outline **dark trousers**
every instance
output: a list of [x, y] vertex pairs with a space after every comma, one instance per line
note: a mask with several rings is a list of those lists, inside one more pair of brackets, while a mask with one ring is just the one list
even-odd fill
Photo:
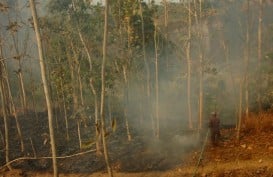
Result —
[[220, 131], [218, 130], [211, 130], [211, 143], [215, 146], [219, 145], [218, 144], [218, 142], [220, 138]]

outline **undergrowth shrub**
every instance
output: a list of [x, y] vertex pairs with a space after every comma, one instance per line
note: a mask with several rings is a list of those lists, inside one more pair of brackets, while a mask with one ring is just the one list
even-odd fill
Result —
[[243, 131], [248, 132], [256, 133], [263, 132], [273, 131], [273, 113], [262, 113], [255, 115], [253, 114], [249, 116], [250, 117], [244, 119], [243, 130]]

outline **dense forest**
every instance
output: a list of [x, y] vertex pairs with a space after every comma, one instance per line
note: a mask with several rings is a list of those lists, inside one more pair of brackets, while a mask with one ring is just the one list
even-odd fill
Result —
[[[193, 148], [200, 148], [205, 138], [208, 127], [208, 121], [211, 112], [216, 112], [220, 118], [222, 128], [234, 128], [236, 140], [240, 142], [242, 130], [250, 119], [258, 119], [256, 115], [266, 114], [273, 131], [273, 88], [273, 2], [269, 0], [227, 0], [221, 1], [213, 0], [161, 1], [125, 0], [103, 1], [81, 0], [49, 0], [45, 1], [23, 0], [0, 0], [0, 92], [1, 96], [0, 133], [0, 171], [21, 168], [28, 170], [45, 170], [52, 171], [53, 176], [58, 176], [60, 172], [94, 172], [107, 169], [109, 176], [114, 176], [113, 169], [117, 159], [126, 161], [124, 157], [131, 153], [137, 153], [137, 149], [146, 148], [151, 151], [148, 161], [155, 161], [156, 157], [172, 158], [154, 168], [148, 168], [144, 160], [134, 169], [125, 162], [122, 168], [129, 171], [151, 170], [160, 170], [171, 167], [179, 161], [178, 156], [186, 154]], [[74, 166], [81, 166], [84, 162], [88, 168], [95, 167], [91, 170], [79, 170]], [[67, 160], [78, 156], [77, 165]], [[148, 155], [142, 154], [141, 159], [145, 159]], [[139, 161], [131, 157], [130, 161]]]

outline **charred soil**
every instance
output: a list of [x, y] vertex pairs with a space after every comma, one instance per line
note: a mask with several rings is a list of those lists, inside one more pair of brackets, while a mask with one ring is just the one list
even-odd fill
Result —
[[[236, 139], [236, 130], [233, 128], [221, 130], [221, 139], [218, 146], [212, 146], [209, 141], [205, 142], [205, 137], [201, 137], [197, 134], [191, 131], [186, 131], [174, 130], [163, 135], [159, 140], [155, 138], [148, 138], [146, 134], [152, 132], [132, 132], [133, 140], [128, 142], [125, 127], [120, 126], [115, 133], [111, 133], [108, 137], [109, 152], [113, 169], [116, 176], [130, 176], [134, 177], [143, 176], [186, 176], [217, 176], [221, 177], [252, 176], [273, 176], [273, 120], [269, 126], [265, 129], [258, 129], [249, 122], [245, 122], [239, 142]], [[0, 159], [1, 167], [0, 175], [8, 177], [13, 176], [51, 176], [52, 168], [51, 159], [42, 157], [50, 157], [50, 143], [48, 138], [47, 115], [44, 113], [39, 113], [36, 117], [33, 113], [29, 113], [25, 116], [20, 117], [20, 121], [25, 144], [25, 151], [21, 153], [19, 137], [17, 135], [14, 119], [10, 118], [9, 124], [10, 130], [10, 160], [24, 157], [20, 160], [16, 160], [11, 164], [14, 170], [10, 171], [3, 167], [5, 163], [4, 154], [2, 149]], [[65, 130], [60, 125], [65, 122], [56, 119], [56, 125], [55, 125], [58, 156], [58, 165], [61, 176], [69, 176], [73, 177], [80, 176], [107, 176], [106, 172], [104, 159], [102, 155], [97, 155], [93, 150], [95, 146], [87, 146], [80, 150], [77, 129], [77, 120], [69, 120], [72, 122], [69, 129], [70, 137], [69, 141], [65, 141]], [[93, 139], [94, 126], [92, 126], [91, 121], [81, 122], [81, 132], [83, 141], [87, 142]], [[2, 138], [1, 143], [1, 149], [5, 146]], [[204, 152], [201, 152], [203, 144], [205, 144]], [[269, 119], [272, 119], [272, 114], [268, 114]], [[1, 126], [1, 131], [3, 135], [3, 126]]]

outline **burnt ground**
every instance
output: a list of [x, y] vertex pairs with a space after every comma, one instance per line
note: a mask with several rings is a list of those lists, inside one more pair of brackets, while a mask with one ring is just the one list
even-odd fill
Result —
[[[238, 144], [236, 140], [236, 133], [234, 128], [226, 129], [221, 130], [222, 137], [221, 141], [217, 147], [213, 147], [208, 141], [204, 150], [203, 157], [198, 168], [195, 167], [200, 157], [200, 155], [204, 137], [200, 137], [195, 133], [191, 131], [183, 131], [174, 129], [167, 134], [163, 134], [160, 140], [153, 138], [148, 138], [147, 134], [152, 132], [132, 132], [133, 139], [129, 142], [126, 135], [126, 130], [124, 126], [119, 126], [116, 132], [108, 135], [109, 154], [114, 172], [117, 176], [193, 176], [194, 172], [198, 176], [269, 176], [273, 176], [273, 129], [268, 129], [265, 131], [252, 131], [248, 129], [244, 130], [241, 134], [241, 140]], [[10, 132], [10, 159], [15, 159], [19, 157], [33, 157], [35, 153], [37, 157], [46, 157], [50, 156], [50, 145], [47, 139], [48, 134], [47, 119], [46, 113], [39, 113], [37, 117], [32, 112], [27, 115], [19, 117], [23, 133], [25, 145], [25, 152], [20, 152], [20, 145], [16, 131], [15, 123], [12, 117], [9, 122]], [[102, 155], [98, 155], [94, 152], [90, 152], [85, 154], [61, 159], [58, 159], [58, 165], [61, 176], [107, 176], [104, 159]], [[37, 159], [35, 160], [20, 160], [13, 163], [14, 171], [8, 171], [1, 167], [0, 175], [5, 176], [50, 176], [52, 171], [51, 159]], [[56, 133], [57, 156], [61, 157], [84, 152], [94, 149], [94, 145], [80, 150], [77, 135], [77, 125], [76, 120], [70, 120], [70, 127], [69, 132], [71, 137], [69, 141], [65, 141], [65, 133], [63, 121], [58, 120], [59, 123], [55, 125]], [[83, 142], [92, 139], [94, 128], [90, 120], [85, 127], [83, 122], [81, 129]], [[4, 165], [4, 152], [1, 150], [0, 162], [2, 167]], [[1, 131], [3, 135], [3, 124], [1, 121]], [[0, 148], [3, 149], [3, 141], [1, 140]], [[202, 141], [197, 141], [199, 137]]]
[[[194, 147], [198, 148], [198, 142], [195, 135], [193, 135], [193, 131], [183, 131], [174, 129], [162, 135], [160, 140], [154, 137], [151, 131], [141, 131], [137, 132], [131, 129], [132, 140], [128, 142], [125, 125], [121, 120], [117, 120], [117, 129], [114, 133], [108, 127], [110, 134], [107, 138], [108, 142], [110, 159], [114, 170], [124, 172], [162, 171], [170, 169], [179, 164], [186, 153], [190, 152]], [[51, 159], [38, 159], [41, 157], [48, 157], [51, 155], [48, 131], [47, 113], [38, 113], [36, 116], [32, 111], [23, 116], [19, 116], [25, 147], [25, 152], [20, 152], [20, 142], [17, 133], [15, 121], [13, 117], [9, 117], [10, 158], [11, 160], [22, 157], [33, 157], [36, 155], [37, 159], [16, 161], [11, 165], [16, 169], [21, 169], [25, 171], [52, 171]], [[55, 134], [57, 153], [57, 157], [62, 157], [85, 152], [96, 148], [94, 145], [90, 147], [84, 147], [80, 150], [77, 129], [77, 120], [69, 117], [69, 132], [70, 140], [66, 141], [64, 121], [56, 115], [55, 128]], [[105, 164], [103, 155], [97, 155], [94, 151], [86, 154], [66, 158], [58, 159], [59, 171], [62, 173], [92, 173], [101, 171], [105, 171]], [[95, 128], [93, 120], [85, 120], [81, 122], [81, 137], [83, 142], [94, 141], [95, 137], [94, 132]], [[1, 166], [5, 164], [4, 151], [1, 151], [0, 161]], [[0, 123], [2, 135], [4, 135], [4, 129], [3, 122]], [[5, 148], [3, 140], [0, 145], [1, 149]], [[55, 115], [59, 114], [55, 109]]]

